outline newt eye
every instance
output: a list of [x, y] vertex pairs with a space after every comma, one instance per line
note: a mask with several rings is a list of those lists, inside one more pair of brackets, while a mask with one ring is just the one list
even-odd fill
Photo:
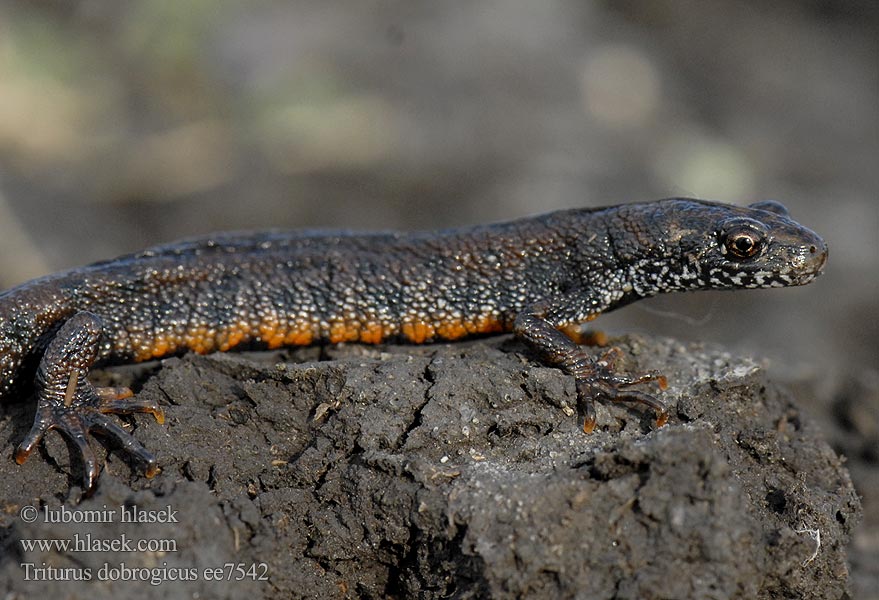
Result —
[[765, 242], [766, 234], [765, 227], [757, 221], [751, 219], [741, 218], [728, 221], [722, 225], [720, 236], [723, 253], [734, 259], [742, 260], [750, 258], [759, 253]]
[[741, 258], [747, 258], [753, 256], [756, 252], [758, 248], [759, 242], [750, 232], [745, 232], [729, 237], [726, 244], [727, 248], [732, 254]]

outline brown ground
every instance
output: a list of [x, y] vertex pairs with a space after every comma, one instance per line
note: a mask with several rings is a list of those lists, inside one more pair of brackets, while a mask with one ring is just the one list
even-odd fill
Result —
[[[289, 597], [326, 598], [520, 598], [844, 598], [848, 584], [847, 545], [863, 515], [846, 469], [790, 392], [771, 382], [758, 364], [709, 346], [633, 336], [619, 340], [628, 357], [624, 369], [661, 369], [672, 381], [664, 397], [672, 406], [670, 425], [655, 431], [651, 416], [620, 406], [599, 406], [598, 430], [590, 436], [580, 431], [571, 379], [555, 369], [535, 365], [523, 347], [507, 338], [433, 347], [334, 347], [318, 361], [318, 350], [297, 351], [290, 357], [274, 354], [195, 356], [166, 360], [158, 372], [139, 374], [140, 394], [168, 404], [165, 426], [139, 416], [131, 420], [137, 438], [158, 454], [162, 471], [153, 481], [142, 478], [113, 452], [95, 496], [79, 504], [81, 511], [135, 505], [141, 510], [176, 511], [176, 524], [70, 523], [24, 523], [22, 506], [74, 507], [78, 469], [58, 436], [51, 436], [42, 452], [22, 467], [6, 469], [0, 492], [7, 502], [0, 523], [4, 534], [0, 581], [11, 598], [70, 593], [87, 598], [164, 597], [171, 593], [217, 598]], [[76, 536], [171, 539], [176, 552], [85, 552], [25, 550], [23, 539], [72, 539]], [[88, 582], [23, 581], [24, 564], [76, 569]], [[26, 431], [29, 407], [19, 406], [4, 423], [0, 438], [15, 441]], [[206, 581], [205, 569], [243, 564], [245, 580], [217, 584]], [[194, 569], [194, 582], [174, 582], [179, 569]], [[96, 582], [124, 564], [120, 581]], [[268, 581], [252, 581], [251, 565]], [[135, 581], [144, 572], [158, 583]]]

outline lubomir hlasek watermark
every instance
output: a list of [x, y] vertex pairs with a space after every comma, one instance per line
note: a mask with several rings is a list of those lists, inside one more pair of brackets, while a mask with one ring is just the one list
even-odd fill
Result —
[[116, 507], [109, 507], [103, 504], [101, 509], [79, 509], [73, 510], [63, 505], [53, 509], [47, 506], [40, 508], [28, 505], [22, 507], [19, 512], [20, 519], [31, 524], [39, 520], [45, 523], [178, 523], [177, 511], [169, 505], [160, 509], [149, 509], [133, 505], [123, 505]]
[[[155, 510], [133, 505], [110, 507], [104, 505], [95, 509], [72, 509], [64, 505], [54, 508], [27, 505], [19, 508], [19, 518], [26, 523], [62, 524], [62, 527], [50, 527], [51, 535], [64, 530], [64, 537], [24, 538], [18, 540], [25, 560], [19, 564], [25, 581], [121, 581], [142, 582], [157, 585], [162, 583], [201, 580], [218, 582], [255, 581], [267, 581], [269, 568], [266, 562], [228, 562], [212, 567], [193, 567], [176, 564], [171, 558], [177, 551], [177, 539], [149, 536], [139, 537], [137, 533], [160, 531], [167, 528], [155, 528], [156, 524], [179, 524], [178, 511], [169, 505]], [[109, 561], [85, 567], [82, 561], [72, 558], [75, 553], [104, 553], [110, 556], [142, 553], [150, 555], [149, 566], [138, 565], [136, 559], [120, 562]], [[95, 524], [100, 532], [71, 531], [65, 524]], [[40, 561], [38, 557], [50, 555], [70, 558], [70, 565], [60, 565], [53, 561]], [[118, 527], [102, 527], [107, 524], [129, 524], [125, 532], [120, 532]], [[158, 565], [154, 559], [159, 557], [169, 558]], [[111, 534], [105, 537], [99, 533]]]

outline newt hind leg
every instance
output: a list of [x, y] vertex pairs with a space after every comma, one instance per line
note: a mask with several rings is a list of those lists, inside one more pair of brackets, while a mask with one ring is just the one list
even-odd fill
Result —
[[152, 477], [158, 471], [155, 457], [122, 427], [105, 415], [109, 413], [126, 414], [138, 412], [152, 413], [160, 424], [164, 421], [164, 414], [160, 406], [154, 402], [136, 399], [128, 388], [95, 387], [87, 379], [88, 371], [97, 357], [103, 324], [98, 316], [87, 312], [80, 312], [71, 317], [59, 330], [48, 346], [38, 367], [35, 381], [37, 408], [33, 426], [15, 451], [14, 458], [19, 465], [23, 463], [48, 430], [57, 429], [73, 446], [83, 462], [84, 490], [89, 494], [93, 489], [101, 468], [88, 442], [88, 434], [97, 433], [112, 439], [144, 464], [146, 477]]

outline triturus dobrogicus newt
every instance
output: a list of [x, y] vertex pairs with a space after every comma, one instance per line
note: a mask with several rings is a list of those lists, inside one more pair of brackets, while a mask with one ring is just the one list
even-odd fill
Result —
[[647, 203], [561, 211], [505, 223], [442, 231], [409, 233], [289, 232], [229, 233], [175, 243], [33, 280], [0, 295], [0, 397], [7, 399], [32, 383], [38, 404], [33, 426], [13, 455], [20, 465], [48, 430], [57, 428], [82, 455], [86, 491], [93, 489], [100, 468], [86, 438], [93, 431], [113, 439], [144, 464], [148, 476], [156, 472], [156, 458], [106, 413], [148, 412], [163, 420], [162, 407], [134, 396], [125, 388], [97, 388], [86, 379], [91, 365], [144, 361], [187, 351], [204, 353], [242, 348], [353, 342], [372, 344], [390, 341], [417, 343], [458, 340], [472, 335], [513, 332], [546, 360], [574, 377], [587, 433], [595, 425], [594, 399], [645, 404], [657, 412], [657, 425], [665, 424], [668, 409], [656, 397], [631, 386], [665, 379], [656, 372], [633, 376], [615, 373], [610, 360], [592, 359], [571, 334], [577, 325], [636, 300], [669, 291], [774, 287], [806, 284], [821, 273], [828, 253], [823, 239], [791, 219], [784, 206], [772, 201], [740, 207], [692, 199], [676, 198]]

